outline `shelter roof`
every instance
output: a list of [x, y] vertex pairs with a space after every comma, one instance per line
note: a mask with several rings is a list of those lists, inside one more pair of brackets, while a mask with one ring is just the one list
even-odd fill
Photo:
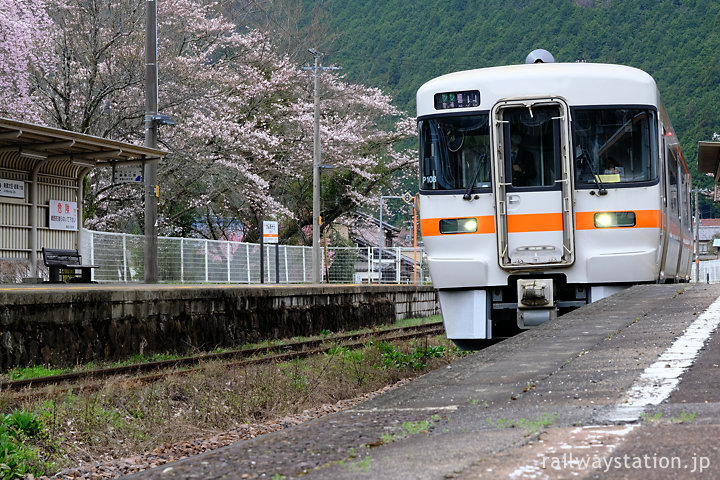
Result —
[[701, 173], [706, 173], [713, 174], [716, 182], [720, 181], [720, 142], [706, 142], [702, 141], [698, 143], [698, 171]]
[[0, 118], [0, 159], [4, 165], [21, 170], [26, 170], [39, 161], [43, 161], [43, 171], [60, 174], [98, 166], [111, 166], [115, 163], [140, 163], [144, 160], [157, 160], [166, 155], [164, 151], [137, 145], [54, 128], [4, 118]]

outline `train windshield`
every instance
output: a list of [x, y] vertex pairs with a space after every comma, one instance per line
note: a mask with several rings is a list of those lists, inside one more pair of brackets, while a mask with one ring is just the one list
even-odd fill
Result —
[[656, 132], [656, 114], [652, 109], [630, 108], [574, 108], [573, 113], [573, 133], [575, 149], [575, 181], [577, 186], [595, 186], [600, 182], [604, 185], [652, 181], [657, 179], [656, 140], [652, 132]]
[[419, 122], [421, 171], [421, 190], [491, 189], [490, 144], [488, 114], [473, 115], [426, 119]]

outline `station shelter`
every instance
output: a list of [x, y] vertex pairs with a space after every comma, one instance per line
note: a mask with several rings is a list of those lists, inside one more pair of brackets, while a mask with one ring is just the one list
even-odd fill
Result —
[[[145, 162], [157, 161], [166, 153], [160, 150], [49, 127], [0, 118], [0, 264], [25, 267], [25, 274], [31, 279], [38, 279], [39, 255], [43, 248], [80, 249], [83, 219], [84, 177], [96, 167], [113, 168], [114, 172], [141, 172]], [[141, 177], [131, 180], [142, 181]]]
[[700, 173], [713, 174], [716, 185], [720, 180], [720, 142], [714, 141], [702, 141], [698, 143], [698, 170]]

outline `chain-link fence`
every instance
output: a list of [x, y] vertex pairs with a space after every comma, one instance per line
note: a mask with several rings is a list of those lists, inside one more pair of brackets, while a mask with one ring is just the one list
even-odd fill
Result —
[[[260, 283], [261, 268], [260, 244], [170, 237], [158, 237], [158, 281], [168, 283]], [[323, 281], [333, 283], [430, 283], [429, 274], [423, 249], [395, 247], [382, 248], [382, 261], [378, 262], [378, 248], [327, 247], [322, 250], [322, 267]], [[107, 233], [84, 230], [81, 253], [88, 263], [100, 266], [93, 271], [93, 280], [99, 282], [141, 282], [144, 278], [144, 236], [138, 235]], [[264, 282], [269, 283], [310, 283], [312, 275], [312, 256], [311, 247], [264, 245]]]

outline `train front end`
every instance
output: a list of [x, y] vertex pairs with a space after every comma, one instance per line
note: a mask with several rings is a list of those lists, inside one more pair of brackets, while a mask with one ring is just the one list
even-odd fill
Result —
[[[672, 223], [666, 216], [667, 180], [662, 161], [666, 142], [655, 83], [648, 74], [628, 67], [585, 64], [547, 64], [490, 68], [452, 74], [428, 82], [418, 92], [418, 121], [420, 141], [420, 206], [421, 228], [433, 284], [438, 289], [447, 335], [459, 345], [472, 348], [476, 341], [505, 335], [546, 322], [561, 312], [602, 298], [632, 284], [685, 274], [685, 258], [680, 247], [674, 255], [667, 249]], [[685, 187], [677, 183], [676, 194]]]

